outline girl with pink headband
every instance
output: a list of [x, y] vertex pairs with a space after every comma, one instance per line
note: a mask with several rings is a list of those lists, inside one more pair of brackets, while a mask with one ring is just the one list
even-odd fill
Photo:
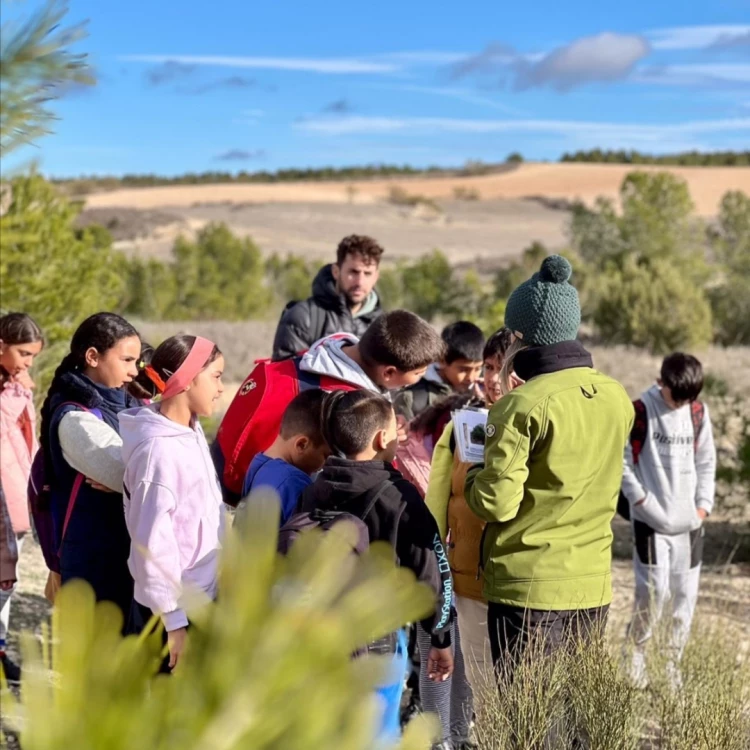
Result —
[[159, 614], [164, 625], [169, 656], [162, 669], [169, 672], [179, 661], [186, 642], [188, 619], [181, 603], [183, 591], [199, 592], [209, 601], [216, 596], [218, 553], [224, 526], [224, 511], [221, 491], [205, 437], [197, 417], [210, 417], [223, 390], [222, 377], [225, 359], [214, 343], [201, 337], [179, 335], [168, 339], [157, 348], [146, 372], [162, 396], [158, 403], [124, 412], [119, 416], [125, 465], [124, 493], [126, 523], [132, 541], [128, 565], [134, 580], [134, 604], [131, 614], [131, 631], [140, 632], [154, 614]]

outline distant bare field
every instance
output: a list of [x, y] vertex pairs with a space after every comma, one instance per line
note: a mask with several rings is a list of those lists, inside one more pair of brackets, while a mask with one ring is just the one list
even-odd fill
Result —
[[349, 200], [349, 185], [356, 190], [356, 201], [365, 203], [385, 199], [392, 185], [402, 185], [410, 191], [432, 198], [450, 198], [456, 186], [476, 189], [484, 199], [514, 199], [542, 196], [547, 198], [591, 201], [600, 195], [614, 197], [625, 175], [636, 169], [652, 171], [668, 171], [685, 179], [688, 183], [699, 215], [714, 215], [723, 192], [732, 189], [750, 190], [750, 168], [728, 167], [675, 167], [569, 163], [555, 164], [526, 164], [508, 172], [472, 177], [422, 177], [344, 182], [315, 182], [260, 184], [229, 184], [125, 189], [92, 195], [88, 200], [88, 207], [124, 206], [136, 208], [183, 207], [199, 203], [231, 202], [344, 203]]
[[[480, 261], [485, 268], [504, 264], [535, 240], [555, 249], [565, 245], [569, 203], [577, 198], [591, 203], [600, 195], [614, 198], [625, 175], [635, 168], [627, 165], [559, 164], [528, 164], [507, 172], [474, 177], [422, 177], [383, 179], [353, 182], [313, 182], [262, 184], [227, 184], [124, 189], [89, 195], [83, 220], [100, 222], [112, 230], [120, 250], [166, 259], [178, 234], [191, 235], [210, 221], [226, 222], [236, 234], [252, 237], [264, 253], [296, 254], [327, 261], [340, 238], [352, 232], [373, 235], [385, 246], [388, 259], [414, 258], [440, 247], [454, 263], [465, 265]], [[750, 192], [750, 168], [695, 168], [659, 167], [687, 179], [699, 215], [713, 216], [723, 193], [733, 188]], [[435, 201], [438, 211], [424, 205], [413, 207], [389, 204], [388, 193], [394, 186]], [[456, 187], [477, 192], [479, 201], [455, 200]]]

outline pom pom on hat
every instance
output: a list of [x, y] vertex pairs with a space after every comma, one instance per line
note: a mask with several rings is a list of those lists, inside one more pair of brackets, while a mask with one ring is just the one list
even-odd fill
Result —
[[538, 272], [517, 287], [510, 296], [506, 305], [505, 318], [506, 326], [522, 337], [524, 343], [533, 346], [546, 346], [575, 339], [581, 320], [580, 305], [576, 289], [568, 282], [572, 274], [572, 267], [569, 261], [560, 255], [552, 255], [544, 259]]
[[569, 261], [561, 255], [551, 255], [545, 259], [542, 263], [539, 275], [541, 280], [546, 282], [563, 283], [569, 280], [572, 274], [572, 267]]

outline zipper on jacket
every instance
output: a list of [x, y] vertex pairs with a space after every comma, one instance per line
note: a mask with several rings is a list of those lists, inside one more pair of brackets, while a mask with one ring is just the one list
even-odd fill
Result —
[[480, 540], [479, 545], [479, 561], [477, 571], [476, 579], [477, 581], [481, 580], [485, 566], [484, 559], [484, 544], [486, 536], [489, 526], [489, 524], [485, 524]]

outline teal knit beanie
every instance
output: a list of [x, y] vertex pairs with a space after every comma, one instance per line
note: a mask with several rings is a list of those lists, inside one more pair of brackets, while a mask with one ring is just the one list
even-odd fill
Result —
[[580, 304], [577, 291], [568, 281], [572, 273], [572, 267], [568, 260], [559, 255], [551, 255], [542, 262], [540, 271], [518, 286], [512, 293], [507, 304], [505, 314], [505, 324], [511, 331], [520, 333], [524, 343], [534, 346], [544, 346], [575, 339], [581, 320]]

